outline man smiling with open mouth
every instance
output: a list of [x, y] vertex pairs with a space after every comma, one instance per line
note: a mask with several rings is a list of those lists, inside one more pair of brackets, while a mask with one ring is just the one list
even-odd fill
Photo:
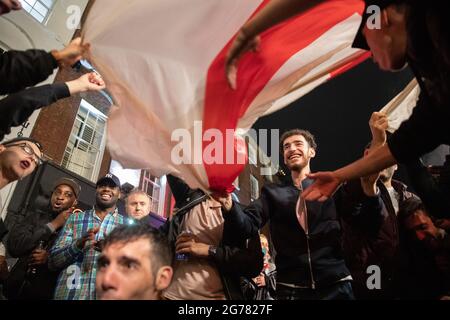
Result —
[[96, 200], [94, 208], [85, 212], [73, 213], [67, 221], [56, 242], [51, 250], [48, 264], [50, 269], [57, 270], [62, 270], [59, 276], [54, 298], [57, 300], [92, 300], [96, 299], [95, 285], [97, 266], [96, 262], [100, 253], [101, 244], [106, 236], [117, 226], [124, 223], [123, 216], [119, 214], [116, 206], [117, 202], [120, 197], [120, 182], [118, 178], [112, 174], [108, 173], [107, 175], [99, 179], [96, 185]]

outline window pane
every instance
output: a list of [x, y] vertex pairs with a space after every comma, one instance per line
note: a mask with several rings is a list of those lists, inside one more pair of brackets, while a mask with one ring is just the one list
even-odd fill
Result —
[[36, 1], [37, 0], [22, 0], [22, 5], [24, 2], [27, 3], [29, 6], [33, 7], [35, 5]]
[[43, 16], [39, 13], [33, 9], [30, 13], [35, 19], [42, 23], [44, 20], [44, 16]]
[[23, 11], [24, 9], [26, 12], [30, 12], [32, 10], [32, 6], [31, 6], [27, 3], [26, 2], [22, 2]]
[[34, 10], [36, 10], [38, 12], [44, 17], [47, 15], [48, 11], [48, 9], [43, 5], [39, 2], [36, 2], [35, 7], [34, 5]]
[[40, 0], [40, 2], [42, 2], [47, 8], [51, 8], [53, 6], [53, 2], [55, 1], [52, 0]]

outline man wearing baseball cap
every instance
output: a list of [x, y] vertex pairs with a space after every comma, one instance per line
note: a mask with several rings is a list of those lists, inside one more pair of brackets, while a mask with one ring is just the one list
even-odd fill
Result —
[[56, 271], [62, 270], [59, 275], [55, 292], [54, 298], [58, 300], [96, 300], [95, 286], [97, 266], [96, 262], [100, 253], [102, 240], [116, 227], [124, 223], [124, 217], [118, 213], [117, 206], [117, 202], [120, 197], [120, 180], [114, 175], [109, 173], [97, 180], [96, 187], [96, 201], [93, 208], [84, 212], [74, 213], [70, 216], [54, 245], [50, 251], [49, 262], [49, 268]]
[[55, 288], [58, 272], [53, 272], [48, 269], [48, 260], [49, 250], [56, 239], [57, 235], [75, 208], [81, 189], [78, 183], [74, 179], [64, 177], [59, 179], [54, 183], [51, 197], [48, 208], [44, 210], [34, 209], [27, 213], [23, 220], [14, 226], [10, 233], [7, 243], [8, 250], [13, 257], [19, 258], [19, 260], [13, 269], [7, 281], [7, 295], [9, 299], [51, 299]]

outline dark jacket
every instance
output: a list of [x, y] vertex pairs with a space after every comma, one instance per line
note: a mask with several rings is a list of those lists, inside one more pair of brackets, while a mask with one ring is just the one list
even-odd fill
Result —
[[7, 249], [11, 256], [19, 259], [11, 271], [7, 283], [6, 291], [8, 299], [32, 299], [51, 300], [56, 286], [56, 282], [59, 272], [54, 272], [49, 270], [47, 265], [40, 266], [36, 268], [37, 272], [33, 275], [28, 273], [28, 264], [29, 258], [32, 252], [38, 245], [40, 241], [44, 241], [45, 247], [50, 248], [56, 239], [58, 231], [52, 232], [46, 224], [53, 220], [57, 215], [49, 209], [45, 211], [28, 212], [24, 219], [16, 224], [9, 233], [7, 243]]
[[[225, 221], [221, 243], [217, 248], [216, 254], [212, 257], [220, 273], [226, 297], [230, 300], [240, 300], [244, 298], [240, 287], [240, 277], [254, 277], [258, 275], [263, 267], [263, 257], [259, 235], [257, 235], [248, 240], [237, 237], [235, 232]], [[168, 181], [176, 202], [176, 207], [179, 209], [174, 216], [163, 225], [160, 230], [163, 234], [167, 235], [169, 242], [173, 247], [175, 253], [175, 244], [177, 237], [181, 232], [180, 227], [185, 215], [190, 213], [192, 208], [196, 205], [207, 199], [207, 195], [202, 190], [192, 190], [181, 180], [173, 176], [167, 175]]]
[[[330, 199], [322, 203], [317, 201], [306, 203], [310, 234], [308, 239], [304, 230], [299, 224], [296, 214], [296, 205], [300, 192], [291, 182], [282, 184], [268, 184], [263, 187], [260, 197], [244, 210], [234, 204], [231, 211], [224, 216], [226, 220], [238, 234], [249, 236], [254, 234], [270, 220], [270, 231], [275, 250], [277, 254], [275, 260], [277, 275], [277, 281], [307, 287], [313, 287], [313, 281], [316, 288], [326, 287], [350, 275], [344, 261], [341, 243], [341, 229], [338, 214], [341, 210], [350, 210], [349, 203], [345, 201], [345, 196], [340, 196], [342, 188], [338, 191], [334, 199]], [[366, 197], [359, 207], [353, 206], [353, 210], [370, 210], [377, 211], [381, 210], [381, 201], [378, 197], [372, 198]], [[302, 183], [304, 190], [314, 181], [306, 179]], [[312, 273], [314, 281], [310, 278]]]
[[0, 101], [0, 140], [2, 140], [5, 136], [11, 132], [11, 127], [18, 126], [27, 120], [32, 114], [36, 110], [42, 107], [50, 105], [60, 99], [71, 96], [69, 90], [65, 83], [58, 84], [46, 85], [38, 87], [30, 88], [8, 96], [1, 100]]
[[275, 266], [273, 269], [265, 271], [263, 273], [265, 281], [265, 286], [259, 288], [256, 283], [252, 279], [246, 278], [241, 278], [241, 285], [243, 293], [245, 300], [256, 300], [260, 301], [265, 300], [275, 300], [276, 294], [276, 271]]
[[398, 163], [406, 163], [430, 152], [442, 144], [450, 144], [450, 130], [448, 130], [448, 123], [450, 119], [450, 35], [448, 27], [448, 19], [446, 15], [445, 2], [439, 1], [414, 1], [409, 13], [407, 26], [408, 42], [407, 60], [420, 86], [421, 94], [410, 118], [401, 124], [399, 128], [388, 140], [389, 149]]
[[12, 50], [10, 51], [6, 51], [0, 54], [0, 95], [10, 94], [24, 89], [46, 80], [53, 72], [53, 71], [58, 65], [52, 54], [42, 50], [38, 50], [16, 51]]
[[[394, 295], [393, 281], [398, 263], [399, 241], [399, 234], [397, 216], [388, 191], [382, 182], [378, 182], [378, 186], [383, 204], [382, 210], [378, 211], [371, 210], [369, 211], [361, 210], [358, 215], [348, 214], [345, 213], [341, 215], [341, 219], [343, 231], [343, 244], [346, 263], [354, 280], [353, 285], [354, 292], [357, 299], [392, 299]], [[367, 268], [372, 265], [380, 266], [381, 278], [381, 290], [369, 290], [366, 283], [368, 278], [371, 274], [367, 274]], [[392, 185], [399, 196], [398, 202], [400, 207], [403, 201], [415, 195], [407, 191], [407, 186], [398, 181], [393, 180]], [[358, 186], [347, 186], [347, 192], [351, 191], [352, 197], [360, 198], [362, 195], [362, 190], [358, 182]]]
[[405, 166], [412, 186], [422, 201], [429, 214], [436, 218], [450, 218], [450, 186], [447, 181], [443, 181], [443, 179], [435, 179], [420, 160], [408, 162]]

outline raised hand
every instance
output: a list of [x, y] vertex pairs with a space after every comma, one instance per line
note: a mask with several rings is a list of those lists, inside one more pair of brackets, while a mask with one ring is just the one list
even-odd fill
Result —
[[77, 240], [77, 247], [81, 250], [85, 249], [88, 246], [95, 247], [96, 243], [95, 238], [96, 232], [97, 234], [100, 229], [99, 227], [94, 227], [86, 232], [81, 238]]
[[85, 74], [77, 79], [72, 81], [66, 82], [66, 86], [67, 85], [71, 94], [71, 95], [82, 92], [91, 91], [99, 91], [105, 89], [105, 83], [99, 74], [95, 72], [90, 72], [92, 73]]
[[213, 193], [211, 196], [217, 201], [221, 204], [224, 211], [227, 212], [231, 210], [233, 204], [231, 194], [229, 193]]
[[242, 29], [241, 29], [237, 36], [234, 40], [227, 54], [225, 64], [225, 69], [227, 81], [230, 87], [234, 90], [237, 88], [237, 67], [239, 60], [243, 54], [249, 51], [253, 51], [254, 52], [259, 51], [260, 41], [260, 36], [252, 37], [248, 37]]
[[57, 230], [65, 225], [66, 222], [69, 217], [72, 213], [73, 212], [73, 208], [70, 208], [58, 214], [57, 216], [51, 223], [53, 226], [55, 230]]
[[53, 56], [60, 66], [67, 67], [71, 67], [77, 62], [82, 59], [85, 54], [90, 48], [90, 44], [88, 43], [82, 44], [82, 39], [79, 37], [71, 41], [67, 47], [59, 51], [52, 51]]
[[372, 147], [376, 147], [382, 145], [386, 142], [386, 131], [388, 128], [389, 123], [388, 118], [385, 113], [378, 112], [374, 112], [371, 116], [370, 120], [369, 121], [369, 125], [372, 135], [372, 144], [371, 142]]
[[334, 172], [318, 172], [313, 174], [309, 174], [308, 178], [315, 180], [313, 184], [303, 191], [302, 195], [306, 201], [318, 201], [323, 202], [330, 198], [340, 186], [341, 182]]

